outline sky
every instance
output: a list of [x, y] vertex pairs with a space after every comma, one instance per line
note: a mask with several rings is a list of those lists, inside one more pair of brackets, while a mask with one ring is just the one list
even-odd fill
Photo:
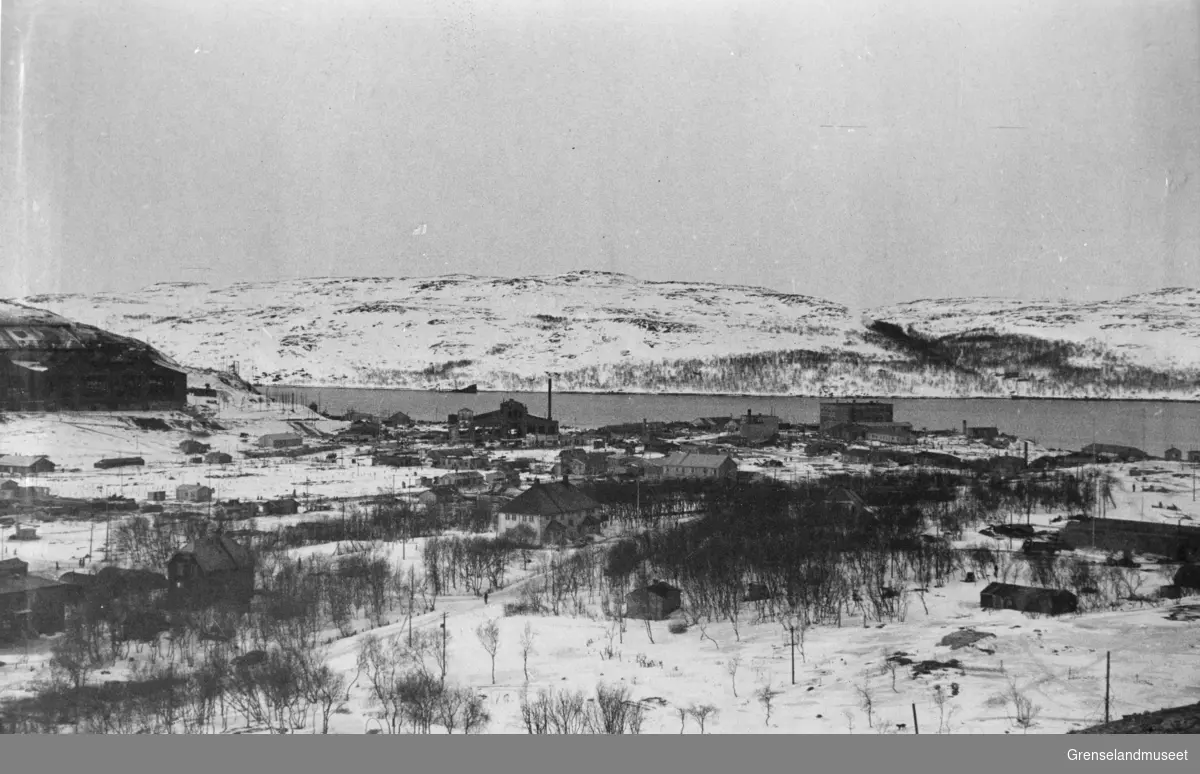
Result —
[[0, 296], [61, 292], [130, 292], [157, 282], [196, 281], [217, 284], [315, 276], [526, 275], [595, 268], [653, 280], [690, 280], [763, 286], [864, 307], [932, 297], [992, 296], [1096, 300], [1172, 286], [1195, 286], [1200, 275], [1200, 0], [773, 0], [758, 2], [695, 0], [386, 0], [4, 0], [0, 42], [3, 164]]

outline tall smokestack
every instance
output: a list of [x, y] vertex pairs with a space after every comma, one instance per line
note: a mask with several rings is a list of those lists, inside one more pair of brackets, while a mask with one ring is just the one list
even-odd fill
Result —
[[963, 434], [966, 438], [968, 429], [967, 424], [967, 420], [963, 420], [962, 423]]
[[547, 416], [547, 420], [552, 419], [552, 378], [548, 378], [548, 391]]
[[1029, 446], [1028, 442], [1024, 442], [1024, 466], [1028, 468], [1029, 460], [1028, 462], [1029, 450]]

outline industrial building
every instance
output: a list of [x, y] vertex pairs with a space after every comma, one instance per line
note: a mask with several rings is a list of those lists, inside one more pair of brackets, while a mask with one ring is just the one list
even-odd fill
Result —
[[880, 402], [852, 402], [821, 402], [820, 407], [820, 430], [825, 431], [832, 427], [841, 424], [894, 423], [893, 404]]

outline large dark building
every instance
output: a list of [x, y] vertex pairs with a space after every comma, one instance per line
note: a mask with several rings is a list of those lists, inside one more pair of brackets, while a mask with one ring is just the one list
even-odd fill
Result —
[[473, 427], [477, 430], [489, 431], [500, 439], [510, 439], [523, 438], [529, 435], [557, 435], [559, 431], [558, 421], [531, 415], [524, 404], [512, 399], [502, 401], [500, 410], [473, 415]]
[[821, 402], [820, 407], [820, 429], [824, 431], [836, 425], [843, 424], [878, 423], [893, 423], [893, 405], [889, 403], [875, 402]]
[[187, 376], [184, 370], [147, 344], [90, 326], [74, 323], [56, 314], [10, 302], [0, 301], [0, 409], [11, 411], [164, 410], [185, 408], [187, 400]]

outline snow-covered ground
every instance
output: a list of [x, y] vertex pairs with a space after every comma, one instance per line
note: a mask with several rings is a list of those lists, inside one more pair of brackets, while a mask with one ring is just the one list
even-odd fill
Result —
[[[492, 717], [487, 733], [524, 733], [519, 711], [520, 696], [543, 689], [594, 691], [596, 683], [622, 684], [649, 709], [642, 733], [681, 733], [678, 709], [711, 703], [719, 710], [707, 723], [707, 733], [912, 733], [912, 704], [916, 707], [921, 733], [1057, 733], [1103, 720], [1105, 653], [1111, 650], [1113, 716], [1192, 702], [1200, 695], [1200, 651], [1195, 633], [1200, 622], [1200, 599], [1192, 598], [1163, 607], [1140, 607], [1057, 618], [1033, 618], [1010, 611], [981, 611], [977, 596], [985, 581], [969, 584], [959, 579], [925, 594], [924, 604], [911, 597], [904, 622], [881, 625], [846, 619], [841, 627], [814, 627], [797, 636], [794, 686], [788, 632], [777, 622], [755, 623], [751, 604], [736, 636], [730, 623], [709, 623], [702, 638], [696, 627], [677, 635], [665, 623], [628, 621], [622, 633], [609, 621], [576, 617], [504, 616], [503, 605], [520, 597], [520, 573], [512, 586], [492, 594], [487, 605], [475, 596], [442, 596], [434, 612], [417, 614], [414, 629], [436, 629], [447, 613], [448, 680], [483, 693]], [[46, 675], [49, 639], [0, 650], [0, 692], [15, 698], [34, 688]], [[359, 684], [332, 720], [333, 733], [361, 733], [376, 727], [365, 689]], [[329, 665], [352, 679], [365, 630], [353, 636], [333, 639], [322, 651]], [[70, 556], [87, 537], [87, 527], [46, 532], [44, 558]], [[488, 657], [474, 635], [475, 627], [489, 619], [497, 619], [501, 634], [493, 685]], [[958, 666], [915, 677], [911, 666], [898, 666], [894, 680], [885, 658], [898, 652], [914, 662], [957, 660]], [[388, 547], [395, 566], [421, 572], [419, 541]], [[1031, 728], [1018, 727], [1010, 697], [1014, 687], [1038, 709]], [[960, 650], [939, 644], [944, 637], [966, 627], [990, 636]], [[368, 633], [385, 640], [407, 636], [408, 624], [399, 611], [389, 623]], [[534, 632], [534, 651], [529, 660], [530, 681], [525, 684], [519, 640], [527, 622]], [[777, 691], [769, 724], [757, 693], [766, 685]], [[338, 551], [337, 545], [298, 549], [296, 555]], [[105, 679], [119, 679], [126, 665], [113, 665]], [[870, 721], [864, 707], [864, 690], [873, 699]], [[684, 733], [698, 733], [696, 721], [686, 718]], [[940, 685], [947, 699], [940, 709], [934, 698]], [[741, 661], [735, 675], [729, 673], [732, 659]]]
[[[643, 733], [680, 733], [680, 708], [711, 703], [719, 710], [706, 722], [707, 733], [912, 733], [912, 704], [916, 705], [921, 733], [1057, 733], [1103, 719], [1105, 653], [1112, 651], [1113, 716], [1193, 702], [1200, 696], [1200, 599], [1194, 597], [1157, 606], [1130, 602], [1120, 609], [1051, 618], [979, 609], [979, 592], [989, 577], [970, 584], [960, 576], [923, 594], [910, 593], [903, 621], [882, 625], [855, 620], [806, 630], [795, 654], [796, 683], [792, 685], [789, 636], [778, 622], [757, 622], [749, 604], [736, 634], [728, 621], [673, 634], [667, 622], [628, 622], [622, 633], [602, 617], [595, 599], [588, 604], [592, 617], [504, 616], [504, 604], [519, 600], [523, 583], [538, 582], [539, 557], [527, 569], [517, 560], [510, 567], [507, 586], [484, 601], [470, 594], [439, 597], [435, 612], [417, 612], [413, 629], [437, 629], [446, 613], [450, 682], [474, 688], [487, 697], [490, 733], [522, 733], [519, 696], [542, 689], [594, 691], [597, 683], [622, 684], [648, 709]], [[78, 414], [56, 417], [8, 416], [0, 443], [3, 453], [47, 453], [66, 469], [28, 481], [65, 495], [123, 494], [142, 499], [148, 491], [201, 481], [215, 487], [222, 499], [266, 497], [295, 492], [303, 497], [351, 497], [416, 488], [418, 477], [435, 471], [375, 467], [345, 451], [332, 463], [315, 460], [242, 460], [227, 466], [188, 465], [175, 447], [190, 432], [139, 430], [120, 414]], [[1200, 523], [1200, 503], [1194, 499], [1191, 466], [1160, 462], [1105, 467], [1116, 482], [1107, 517]], [[240, 435], [288, 430], [297, 419], [329, 430], [342, 426], [300, 408], [290, 409], [233, 389], [210, 410], [222, 428], [200, 440], [232, 453], [246, 446]], [[3, 543], [3, 553], [29, 561], [31, 572], [50, 575], [76, 567], [78, 560], [104, 543], [105, 523], [60, 521], [39, 524], [39, 541]], [[51, 638], [0, 648], [0, 694], [19, 698], [47, 677]], [[850, 468], [831, 458], [806, 458], [800, 451], [766, 450], [743, 453], [743, 468], [794, 481]], [[334, 733], [361, 733], [378, 726], [361, 681], [331, 721]], [[359, 620], [358, 633], [346, 638], [331, 630], [322, 657], [351, 680], [369, 623]], [[397, 568], [422, 576], [421, 540], [378, 546]], [[1020, 453], [1021, 443], [1002, 450], [945, 436], [927, 443], [965, 457]], [[501, 634], [493, 686], [489, 658], [473, 632], [486, 619], [497, 619]], [[911, 665], [887, 669], [886, 657], [899, 651], [914, 662], [958, 660], [958, 666], [915, 677]], [[129, 454], [146, 457], [146, 467], [103, 471], [90, 467], [99, 457]], [[1031, 728], [1018, 727], [1011, 698], [1014, 689], [1038, 707]], [[938, 643], [963, 627], [992, 635], [958, 651]], [[368, 632], [383, 639], [408, 635], [403, 610], [392, 610], [387, 624]], [[259, 519], [254, 526], [268, 530], [303, 519], [338, 518], [336, 511]], [[519, 640], [527, 622], [535, 635], [529, 683], [525, 684]], [[1168, 581], [1156, 565], [1137, 570], [1145, 594]], [[347, 545], [327, 544], [294, 549], [295, 557], [344, 551]], [[502, 453], [551, 463], [556, 450], [515, 450]], [[963, 543], [1010, 550], [1008, 541], [967, 534]], [[757, 693], [766, 685], [777, 691], [769, 724]], [[1029, 520], [1037, 527], [1054, 528], [1058, 514], [1034, 512]], [[103, 679], [120, 679], [129, 666], [113, 664]], [[683, 720], [684, 733], [698, 733], [695, 719]], [[940, 708], [935, 699], [937, 685], [947, 698]], [[872, 697], [870, 719], [865, 709], [864, 692]], [[729, 672], [732, 658], [741, 661], [734, 677]], [[761, 466], [768, 459], [780, 460], [784, 467]], [[1031, 459], [1046, 452], [1031, 446]], [[163, 414], [168, 422], [188, 417]]]

